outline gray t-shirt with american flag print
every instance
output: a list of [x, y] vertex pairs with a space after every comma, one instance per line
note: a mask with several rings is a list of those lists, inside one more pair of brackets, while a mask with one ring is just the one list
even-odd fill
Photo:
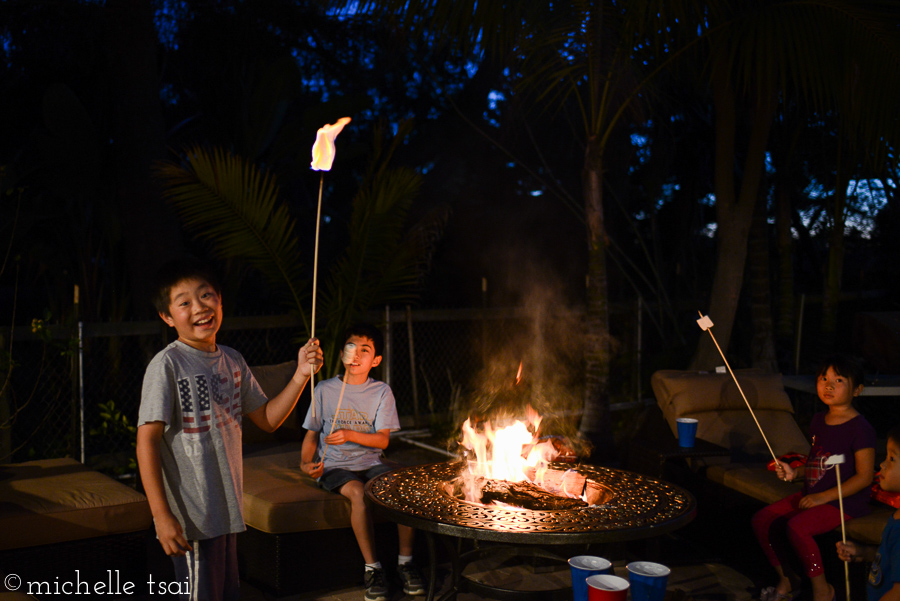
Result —
[[166, 424], [159, 448], [166, 494], [171, 510], [182, 526], [187, 540], [201, 540], [246, 530], [242, 513], [242, 416], [262, 406], [267, 399], [241, 354], [232, 348], [219, 345], [214, 353], [201, 351], [175, 340], [152, 359], [145, 372], [138, 425], [158, 421]]

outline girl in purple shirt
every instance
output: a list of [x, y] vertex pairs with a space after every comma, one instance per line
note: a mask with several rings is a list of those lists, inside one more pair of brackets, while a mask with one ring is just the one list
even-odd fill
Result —
[[777, 585], [762, 590], [761, 601], [792, 601], [799, 593], [801, 578], [790, 569], [787, 553], [792, 550], [800, 560], [812, 584], [813, 601], [833, 601], [835, 589], [826, 581], [820, 551], [813, 537], [836, 528], [841, 524], [836, 472], [825, 464], [832, 455], [844, 455], [841, 470], [844, 516], [847, 520], [867, 514], [869, 489], [873, 481], [876, 435], [874, 429], [852, 405], [852, 401], [863, 390], [863, 371], [856, 362], [843, 356], [834, 356], [824, 362], [817, 375], [817, 394], [828, 410], [814, 416], [810, 425], [811, 447], [806, 466], [794, 469], [784, 462], [776, 462], [776, 474], [781, 480], [790, 481], [804, 476], [804, 489], [757, 512], [751, 520], [755, 535], [779, 579]]

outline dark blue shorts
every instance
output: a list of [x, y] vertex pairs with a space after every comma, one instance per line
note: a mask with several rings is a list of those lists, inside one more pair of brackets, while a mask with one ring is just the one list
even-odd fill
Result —
[[340, 488], [349, 482], [354, 481], [358, 481], [364, 484], [375, 477], [398, 468], [400, 466], [396, 464], [385, 462], [361, 471], [353, 471], [340, 468], [336, 468], [325, 471], [318, 481], [319, 486], [331, 492], [339, 492]]

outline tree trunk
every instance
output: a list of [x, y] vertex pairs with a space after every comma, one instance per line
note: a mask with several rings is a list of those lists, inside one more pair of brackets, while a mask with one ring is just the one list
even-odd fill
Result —
[[592, 457], [597, 460], [607, 459], [613, 456], [614, 443], [612, 435], [609, 406], [609, 382], [610, 342], [607, 289], [606, 238], [603, 209], [603, 183], [602, 156], [597, 139], [592, 137], [588, 139], [583, 175], [583, 186], [588, 239], [588, 255], [587, 306], [584, 339], [585, 378], [584, 407], [579, 433], [593, 444], [594, 450]]
[[794, 247], [791, 229], [791, 218], [792, 212], [790, 191], [784, 181], [780, 180], [776, 182], [776, 222], [777, 239], [779, 295], [776, 329], [777, 346], [780, 352], [781, 361], [783, 365], [790, 365], [792, 357], [790, 353], [793, 347], [795, 335], [795, 296], [793, 266], [793, 253]]
[[778, 364], [775, 348], [770, 271], [769, 266], [770, 257], [768, 233], [767, 206], [764, 191], [756, 204], [753, 216], [748, 249], [748, 267], [751, 301], [751, 312], [753, 331], [751, 342], [751, 361], [753, 366], [760, 368], [769, 373], [778, 373]]
[[[723, 352], [727, 352], [740, 295], [747, 252], [747, 245], [752, 214], [763, 173], [766, 146], [775, 110], [775, 100], [769, 98], [757, 103], [751, 113], [751, 129], [742, 171], [743, 176], [738, 193], [735, 183], [736, 134], [737, 122], [735, 94], [725, 75], [713, 78], [713, 92], [715, 108], [716, 150], [714, 185], [716, 200], [717, 230], [717, 263], [710, 295], [708, 314], [715, 325], [713, 332]], [[718, 351], [708, 335], [702, 335], [690, 368], [707, 370], [723, 363]]]
[[116, 178], [116, 195], [121, 217], [125, 256], [129, 269], [133, 307], [132, 314], [141, 317], [155, 316], [150, 303], [150, 282], [160, 264], [182, 252], [181, 240], [177, 221], [162, 203], [160, 191], [150, 171], [154, 161], [165, 158], [165, 129], [159, 97], [157, 55], [158, 42], [153, 22], [153, 6], [150, 0], [108, 0], [105, 11], [105, 36], [109, 73], [109, 91]]
[[845, 249], [844, 243], [845, 221], [845, 212], [847, 197], [848, 178], [847, 169], [842, 166], [842, 161], [838, 158], [832, 218], [833, 223], [830, 239], [827, 268], [825, 278], [823, 296], [823, 306], [820, 348], [830, 351], [833, 347], [837, 326], [837, 316], [839, 305], [839, 299], [842, 287], [842, 278]]

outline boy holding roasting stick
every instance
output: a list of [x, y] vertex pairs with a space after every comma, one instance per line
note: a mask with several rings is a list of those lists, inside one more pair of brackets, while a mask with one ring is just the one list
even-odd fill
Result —
[[[383, 462], [382, 452], [389, 445], [390, 432], [400, 430], [393, 393], [388, 385], [369, 377], [370, 370], [380, 364], [382, 359], [383, 337], [378, 329], [368, 324], [357, 324], [346, 331], [342, 358], [345, 368], [345, 374], [321, 382], [315, 389], [315, 397], [302, 426], [307, 429], [301, 452], [301, 470], [316, 479], [322, 488], [345, 496], [351, 501], [351, 526], [366, 564], [365, 571], [366, 601], [387, 601], [388, 590], [384, 571], [375, 551], [373, 515], [365, 501], [364, 486], [367, 481], [397, 467]], [[412, 561], [414, 529], [398, 524], [399, 540], [398, 572], [405, 594], [420, 595], [425, 593], [424, 580]]]

